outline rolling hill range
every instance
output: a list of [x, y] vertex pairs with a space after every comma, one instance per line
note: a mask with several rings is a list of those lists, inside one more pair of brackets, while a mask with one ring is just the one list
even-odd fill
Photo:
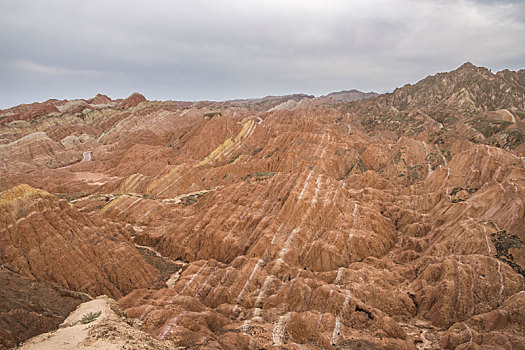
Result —
[[[36, 349], [67, 340], [72, 350], [82, 343], [97, 348], [306, 349], [523, 349], [525, 334], [525, 70], [496, 72], [467, 63], [453, 71], [437, 74], [385, 94], [343, 91], [319, 97], [301, 94], [219, 102], [149, 101], [138, 92], [120, 101], [101, 95], [85, 100], [52, 100], [0, 110], [0, 285], [9, 286], [0, 290], [0, 348], [11, 348], [33, 336], [51, 331], [26, 343], [24, 349]], [[100, 319], [82, 326], [81, 315], [98, 309]]]

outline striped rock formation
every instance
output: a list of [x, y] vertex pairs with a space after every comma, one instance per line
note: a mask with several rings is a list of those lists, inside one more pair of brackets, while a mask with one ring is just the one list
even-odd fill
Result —
[[[74, 289], [96, 294], [110, 292], [131, 319], [157, 340], [183, 347], [234, 349], [284, 348], [293, 349], [401, 349], [501, 347], [518, 348], [525, 342], [522, 310], [525, 267], [525, 173], [523, 71], [496, 73], [467, 64], [452, 72], [444, 73], [370, 99], [338, 104], [336, 98], [300, 96], [220, 102], [152, 102], [133, 97], [126, 103], [99, 98], [105, 107], [94, 107], [93, 102], [71, 104], [52, 102], [60, 111], [31, 117], [31, 128], [22, 121], [9, 121], [1, 126], [4, 143], [20, 156], [16, 162], [4, 151], [5, 165], [1, 170], [0, 189], [8, 191], [23, 182], [65, 199], [54, 204], [81, 218], [89, 237], [108, 238], [104, 253], [93, 248], [93, 258], [109, 263], [119, 274], [92, 278], [90, 287], [78, 283]], [[18, 272], [56, 282], [61, 280], [24, 261], [22, 251], [10, 250], [9, 265], [17, 261]], [[41, 146], [51, 151], [29, 154], [20, 141], [37, 132]], [[86, 244], [96, 247], [95, 240], [86, 239]], [[56, 163], [37, 161], [45, 156]], [[61, 158], [67, 151], [76, 157]], [[66, 219], [59, 227], [74, 224]], [[45, 211], [36, 204], [35, 211]]]

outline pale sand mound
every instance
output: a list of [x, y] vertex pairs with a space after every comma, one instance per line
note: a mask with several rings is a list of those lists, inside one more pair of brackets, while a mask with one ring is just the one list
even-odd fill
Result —
[[[79, 305], [62, 324], [58, 330], [43, 334], [28, 340], [19, 348], [23, 350], [74, 349], [165, 349], [179, 349], [170, 341], [158, 341], [147, 334], [129, 325], [115, 301], [107, 296], [101, 296], [94, 300]], [[80, 322], [85, 315], [92, 313], [97, 314], [99, 311], [100, 315], [92, 322], [84, 324]]]

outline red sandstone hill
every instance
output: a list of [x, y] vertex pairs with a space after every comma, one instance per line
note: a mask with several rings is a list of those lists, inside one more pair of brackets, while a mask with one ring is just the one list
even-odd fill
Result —
[[[242, 101], [192, 103], [147, 101], [136, 94], [124, 101], [109, 101], [103, 96], [81, 102], [51, 102], [60, 112], [34, 112], [29, 119], [12, 120], [17, 108], [1, 112], [5, 119], [0, 128], [0, 188], [3, 192], [0, 215], [3, 226], [0, 260], [14, 286], [6, 291], [9, 301], [0, 312], [0, 326], [5, 346], [55, 326], [81, 299], [73, 298], [50, 319], [45, 313], [51, 300], [56, 300], [58, 288], [97, 295], [105, 293], [117, 299], [130, 324], [148, 334], [131, 338], [171, 347], [237, 349], [333, 349], [520, 348], [525, 342], [524, 318], [525, 286], [525, 173], [523, 71], [494, 73], [468, 63], [454, 71], [435, 75], [387, 94], [348, 103], [348, 91], [320, 98], [298, 95]], [[111, 331], [116, 345], [126, 337], [120, 320], [118, 326], [101, 321], [89, 337]], [[34, 305], [15, 293], [31, 279], [43, 297]], [[31, 332], [23, 333], [21, 325], [41, 319]]]
[[[23, 276], [51, 281], [70, 289], [95, 295], [106, 294], [110, 296], [117, 297], [134, 289], [139, 285], [146, 286], [155, 279], [157, 271], [146, 264], [133, 245], [128, 241], [127, 232], [120, 224], [107, 223], [100, 217], [83, 214], [64, 200], [60, 200], [47, 192], [24, 185], [20, 185], [0, 194], [0, 213], [2, 229], [0, 261], [4, 267]], [[127, 260], [126, 264], [120, 263]]]
[[[0, 345], [12, 346], [28, 337], [36, 335], [57, 326], [81, 302], [90, 299], [79, 292], [85, 292], [94, 296], [104, 294], [117, 298], [141, 285], [145, 287], [155, 280], [158, 273], [153, 267], [146, 263], [129, 240], [128, 235], [120, 224], [105, 223], [101, 217], [84, 215], [64, 200], [60, 200], [47, 192], [24, 185], [20, 185], [0, 194], [0, 254], [2, 289], [2, 302], [0, 306], [0, 321], [2, 325], [0, 336]], [[26, 295], [30, 289], [33, 296]]]

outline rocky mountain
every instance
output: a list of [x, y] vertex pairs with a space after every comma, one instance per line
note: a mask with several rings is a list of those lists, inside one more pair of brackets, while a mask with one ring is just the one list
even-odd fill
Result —
[[351, 90], [345, 90], [337, 92], [333, 92], [321, 97], [321, 98], [325, 98], [332, 99], [337, 102], [352, 102], [378, 96], [379, 94], [372, 92], [364, 93], [357, 90], [353, 89]]
[[243, 99], [227, 101], [226, 103], [233, 106], [244, 106], [254, 110], [265, 111], [275, 107], [284, 103], [299, 102], [304, 101], [311, 100], [315, 98], [315, 96], [300, 93], [302, 94], [295, 94], [279, 96], [267, 96], [263, 98], [247, 99]]
[[[0, 226], [0, 260], [10, 287], [4, 291], [7, 302], [0, 305], [0, 333], [5, 348], [35, 334], [53, 329], [81, 302], [85, 301], [57, 331], [29, 340], [23, 348], [35, 349], [63, 342], [64, 337], [75, 334], [75, 344], [88, 344], [92, 348], [309, 349], [421, 349], [520, 348], [525, 342], [525, 248], [525, 168], [523, 71], [494, 73], [468, 63], [454, 71], [439, 74], [383, 95], [347, 103], [354, 91], [337, 93], [319, 98], [303, 96], [222, 102], [149, 101], [136, 94], [118, 102], [101, 95], [87, 100], [45, 102], [58, 110], [36, 104], [1, 111], [0, 140]], [[16, 292], [28, 284], [41, 292], [34, 303]], [[100, 311], [90, 332], [78, 321]], [[22, 332], [22, 325], [41, 320], [30, 332]], [[61, 298], [68, 298], [61, 309], [49, 306]], [[118, 306], [110, 299], [83, 300], [105, 294], [117, 301]]]
[[280, 110], [287, 109], [287, 110], [299, 108], [310, 108], [315, 106], [338, 103], [345, 102], [351, 102], [366, 99], [377, 96], [379, 94], [372, 92], [364, 93], [357, 90], [353, 89], [336, 92], [333, 92], [327, 95], [316, 97], [312, 95], [302, 94], [296, 94], [280, 96], [269, 96], [257, 99], [245, 99], [226, 101], [226, 105], [247, 107], [253, 110], [259, 111]]
[[491, 111], [505, 108], [516, 111], [523, 111], [525, 107], [524, 95], [525, 91], [525, 70], [514, 72], [507, 70], [495, 73], [483, 67], [478, 67], [468, 62], [453, 71], [429, 76], [413, 85], [408, 84], [401, 88], [397, 88], [391, 93], [380, 96], [374, 103], [382, 107], [393, 107], [398, 110], [405, 110], [413, 107], [418, 108], [430, 109], [442, 107], [446, 107], [466, 113], [478, 113], [484, 111]]
[[525, 126], [521, 120], [525, 109], [525, 70], [514, 72], [507, 70], [494, 73], [483, 67], [477, 67], [467, 62], [456, 70], [428, 77], [413, 85], [408, 85], [372, 99], [359, 101], [342, 107], [341, 111], [359, 116], [361, 125], [371, 133], [395, 133], [398, 137], [421, 134], [424, 130], [431, 139], [441, 143], [453, 138], [464, 138], [475, 143], [481, 143], [506, 149], [517, 149], [522, 154], [525, 150]]

